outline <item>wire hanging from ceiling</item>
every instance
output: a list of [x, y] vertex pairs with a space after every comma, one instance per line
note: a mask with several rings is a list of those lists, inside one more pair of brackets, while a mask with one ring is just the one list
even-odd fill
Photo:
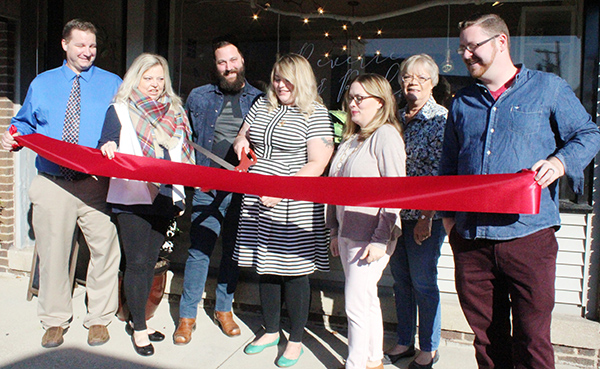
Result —
[[450, 5], [448, 2], [447, 27], [447, 35], [446, 39], [447, 43], [446, 52], [446, 59], [444, 63], [442, 64], [441, 69], [444, 73], [447, 73], [453, 70], [454, 68], [452, 60], [452, 55], [449, 42], [450, 42]]
[[[449, 5], [466, 5], [475, 4], [479, 5], [489, 3], [495, 3], [495, 0], [432, 0], [420, 2], [416, 5], [393, 11], [369, 16], [350, 16], [339, 14], [334, 14], [326, 11], [321, 7], [314, 13], [299, 12], [282, 10], [272, 6], [271, 2], [264, 2], [260, 3], [255, 0], [249, 0], [250, 4], [252, 8], [260, 8], [265, 11], [272, 12], [280, 15], [298, 17], [303, 19], [322, 18], [326, 18], [353, 23], [367, 23], [400, 16], [417, 12], [434, 7]], [[506, 0], [502, 3], [526, 3], [547, 2], [547, 0]]]

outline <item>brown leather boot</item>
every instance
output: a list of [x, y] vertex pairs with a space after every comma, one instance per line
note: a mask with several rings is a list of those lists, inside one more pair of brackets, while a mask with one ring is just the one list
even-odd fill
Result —
[[61, 327], [57, 326], [55, 327], [50, 327], [46, 329], [45, 333], [42, 338], [42, 342], [41, 343], [44, 348], [51, 348], [60, 346], [64, 341], [63, 336], [66, 330]]
[[227, 312], [223, 312], [215, 311], [214, 314], [214, 323], [220, 326], [224, 334], [230, 337], [239, 336], [241, 333], [240, 329], [233, 319], [233, 314], [231, 311]]
[[88, 340], [88, 344], [91, 346], [98, 346], [103, 344], [107, 342], [110, 338], [108, 330], [106, 326], [102, 325], [93, 325], [89, 327]]
[[192, 333], [196, 327], [196, 318], [180, 318], [179, 321], [178, 326], [173, 336], [174, 344], [179, 345], [184, 345], [190, 342], [192, 337]]

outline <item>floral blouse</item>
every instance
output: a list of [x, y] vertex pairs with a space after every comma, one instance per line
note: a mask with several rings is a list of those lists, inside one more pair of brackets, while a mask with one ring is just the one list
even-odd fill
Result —
[[[406, 114], [405, 107], [399, 111], [399, 116], [404, 129], [404, 137], [406, 153], [406, 176], [436, 176], [438, 172], [439, 163], [441, 156], [444, 131], [448, 110], [441, 105], [437, 104], [434, 98], [430, 97], [426, 103], [411, 121], [407, 125], [405, 117]], [[404, 220], [418, 220], [421, 214], [420, 210], [403, 209], [400, 217]], [[436, 212], [434, 219], [440, 219]], [[436, 210], [434, 209], [422, 209], [425, 210]]]

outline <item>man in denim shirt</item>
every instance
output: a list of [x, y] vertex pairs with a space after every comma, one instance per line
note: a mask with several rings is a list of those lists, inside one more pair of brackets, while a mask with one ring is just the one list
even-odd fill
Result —
[[472, 77], [478, 82], [456, 93], [447, 121], [439, 175], [458, 175], [514, 173], [526, 168], [536, 171], [535, 179], [542, 188], [540, 211], [537, 215], [441, 212], [454, 254], [456, 285], [462, 309], [475, 335], [476, 358], [480, 368], [554, 368], [554, 356], [550, 337], [551, 315], [554, 304], [555, 267], [558, 247], [554, 232], [560, 227], [557, 179], [565, 174], [576, 193], [582, 193], [584, 178], [583, 170], [600, 149], [600, 132], [567, 83], [555, 75], [513, 65], [509, 51], [510, 39], [506, 23], [496, 15], [484, 15], [461, 22], [459, 51]]
[[[238, 266], [232, 259], [242, 195], [212, 190], [205, 192], [198, 188], [194, 192], [190, 237], [191, 242], [186, 263], [182, 296], [180, 302], [180, 317], [178, 327], [173, 337], [176, 344], [187, 344], [191, 339], [191, 335], [194, 328], [198, 305], [201, 300], [208, 273], [211, 255], [218, 237], [223, 228], [222, 252], [216, 292], [215, 321], [227, 336], [240, 336], [240, 329], [233, 319], [232, 303], [238, 277]], [[220, 37], [213, 42], [213, 46], [218, 83], [205, 85], [192, 90], [185, 104], [192, 124], [193, 138], [196, 143], [232, 164], [237, 164], [237, 157], [231, 146], [254, 100], [263, 93], [245, 81], [244, 60], [234, 41]], [[196, 152], [196, 164], [206, 166], [218, 166], [201, 153]]]

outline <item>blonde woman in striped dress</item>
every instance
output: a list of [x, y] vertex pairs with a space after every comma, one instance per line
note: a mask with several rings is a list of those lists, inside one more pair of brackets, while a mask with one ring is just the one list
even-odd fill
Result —
[[[316, 270], [328, 271], [328, 233], [325, 227], [323, 204], [264, 196], [245, 195], [243, 202], [234, 256], [241, 267], [253, 267], [260, 276], [259, 285], [265, 332], [244, 349], [247, 354], [256, 354], [279, 343], [279, 328], [282, 297], [285, 301], [291, 323], [289, 339], [284, 352], [277, 362], [281, 368], [295, 365], [303, 351], [301, 341], [309, 310], [310, 289], [308, 275]], [[296, 54], [283, 55], [275, 64], [271, 74], [271, 82], [267, 94], [253, 105], [234, 143], [234, 149], [239, 157], [251, 147], [255, 150], [258, 160], [249, 172], [267, 175], [288, 176], [320, 176], [324, 171], [333, 152], [333, 125], [317, 91], [316, 81], [312, 68], [305, 58]]]

